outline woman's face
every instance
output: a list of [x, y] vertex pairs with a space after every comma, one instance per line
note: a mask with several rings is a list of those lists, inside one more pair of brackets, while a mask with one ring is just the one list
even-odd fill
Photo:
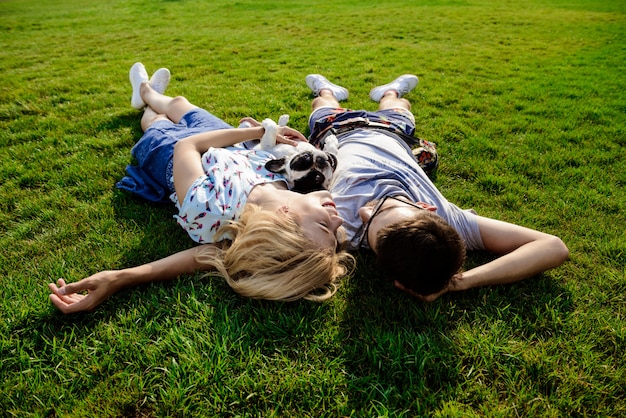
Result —
[[278, 209], [294, 217], [295, 221], [301, 228], [305, 236], [316, 244], [321, 248], [330, 248], [334, 250], [337, 245], [337, 231], [344, 221], [339, 217], [335, 204], [329, 191], [324, 190], [303, 194], [294, 193], [288, 200], [288, 206]]

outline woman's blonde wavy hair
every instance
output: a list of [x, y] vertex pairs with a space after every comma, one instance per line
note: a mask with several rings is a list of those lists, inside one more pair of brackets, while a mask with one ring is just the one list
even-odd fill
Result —
[[197, 255], [197, 262], [212, 265], [234, 290], [242, 296], [259, 299], [290, 301], [301, 299], [323, 301], [335, 294], [340, 278], [350, 273], [354, 267], [354, 257], [341, 249], [321, 249], [305, 237], [297, 223], [291, 217], [271, 211], [263, 210], [253, 205], [248, 205], [241, 218], [222, 227], [218, 232], [216, 239], [228, 237], [221, 249], [201, 252]]

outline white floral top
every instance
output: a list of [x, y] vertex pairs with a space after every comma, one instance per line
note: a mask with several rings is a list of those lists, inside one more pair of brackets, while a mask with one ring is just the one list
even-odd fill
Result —
[[234, 147], [226, 148], [210, 148], [202, 157], [202, 163], [205, 173], [195, 181], [187, 192], [182, 205], [178, 205], [177, 193], [173, 193], [170, 197], [178, 209], [180, 214], [174, 216], [177, 221], [195, 242], [202, 243], [215, 243], [215, 232], [227, 221], [239, 219], [250, 192], [255, 185], [278, 181], [285, 181], [283, 176], [267, 171], [264, 166], [268, 160], [274, 158], [270, 153], [259, 150], [250, 150]]

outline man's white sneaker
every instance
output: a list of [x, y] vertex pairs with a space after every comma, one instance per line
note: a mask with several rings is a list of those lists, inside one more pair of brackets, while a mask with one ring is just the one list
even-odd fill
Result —
[[342, 101], [347, 99], [349, 94], [347, 89], [338, 85], [332, 83], [327, 79], [321, 75], [317, 74], [310, 74], [306, 76], [306, 82], [307, 86], [311, 89], [314, 95], [318, 96], [321, 90], [326, 89], [330, 90], [337, 101]]
[[398, 93], [398, 97], [402, 97], [403, 95], [408, 93], [415, 88], [418, 83], [418, 79], [416, 75], [406, 74], [397, 78], [390, 83], [376, 87], [371, 90], [369, 94], [370, 98], [374, 101], [379, 102], [387, 91], [395, 91]]
[[153, 74], [149, 81], [150, 86], [157, 92], [163, 95], [169, 83], [170, 79], [170, 71], [166, 68], [160, 68]]
[[132, 88], [131, 106], [136, 109], [141, 110], [146, 106], [140, 95], [140, 88], [142, 83], [149, 81], [147, 72], [143, 64], [136, 62], [131, 68], [129, 73], [129, 77]]

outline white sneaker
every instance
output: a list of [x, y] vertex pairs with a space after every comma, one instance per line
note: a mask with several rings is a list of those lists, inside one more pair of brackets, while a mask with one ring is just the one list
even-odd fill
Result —
[[317, 74], [310, 74], [306, 76], [306, 82], [307, 86], [311, 89], [314, 95], [318, 96], [321, 90], [326, 89], [330, 90], [337, 101], [347, 100], [348, 96], [348, 90], [345, 88], [332, 83], [321, 75]]
[[138, 62], [131, 67], [129, 74], [129, 77], [132, 88], [131, 106], [136, 109], [141, 110], [146, 106], [140, 95], [140, 88], [142, 83], [149, 81], [147, 72], [143, 64]]
[[153, 74], [149, 81], [150, 86], [157, 92], [163, 95], [169, 83], [170, 79], [170, 71], [166, 68], [160, 68]]
[[402, 97], [403, 95], [408, 93], [415, 88], [418, 83], [418, 79], [416, 75], [406, 74], [397, 78], [390, 83], [373, 88], [370, 92], [369, 95], [372, 100], [376, 102], [380, 102], [380, 101], [387, 91], [395, 91], [398, 93], [398, 97]]

